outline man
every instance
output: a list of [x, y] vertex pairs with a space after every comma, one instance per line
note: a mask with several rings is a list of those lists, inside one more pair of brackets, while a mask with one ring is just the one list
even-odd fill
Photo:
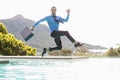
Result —
[[35, 23], [31, 29], [32, 30], [34, 30], [34, 26], [35, 28], [40, 22], [47, 21], [48, 24], [51, 31], [51, 32], [50, 36], [54, 38], [55, 44], [56, 42], [57, 47], [54, 47], [50, 48], [52, 47], [48, 48], [50, 49], [44, 48], [43, 47], [42, 58], [43, 56], [47, 51], [59, 50], [63, 49], [62, 48], [61, 38], [60, 37], [65, 35], [73, 44], [74, 42], [74, 46], [76, 47], [81, 46], [85, 43], [80, 44], [82, 43], [80, 43], [75, 41], [73, 37], [70, 35], [68, 31], [61, 31], [57, 30], [59, 29], [59, 23], [63, 23], [68, 21], [69, 19], [70, 13], [70, 9], [68, 9], [66, 10], [67, 14], [66, 18], [65, 19], [59, 16], [56, 16], [56, 12], [57, 10], [55, 6], [54, 5], [51, 9], [51, 15], [49, 16], [47, 16], [41, 19]]

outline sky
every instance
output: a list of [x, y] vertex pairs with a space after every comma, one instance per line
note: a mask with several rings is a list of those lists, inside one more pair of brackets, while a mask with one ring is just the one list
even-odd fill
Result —
[[[118, 47], [117, 43], [118, 44], [120, 44], [120, 29], [119, 31], [120, 23], [120, 0], [0, 0], [0, 19], [6, 19], [11, 18], [19, 14], [20, 14], [24, 17], [32, 20], [37, 21], [42, 18], [46, 16], [51, 14], [50, 9], [52, 6], [56, 6], [57, 8], [57, 15], [62, 17], [65, 18], [67, 14], [65, 10], [70, 9], [70, 18], [68, 22], [63, 24], [60, 24], [60, 30], [65, 30], [69, 31], [72, 36], [77, 40], [81, 42], [88, 43], [94, 45], [100, 45], [108, 48], [113, 47]], [[44, 24], [48, 25], [47, 24], [46, 22], [41, 23]]]

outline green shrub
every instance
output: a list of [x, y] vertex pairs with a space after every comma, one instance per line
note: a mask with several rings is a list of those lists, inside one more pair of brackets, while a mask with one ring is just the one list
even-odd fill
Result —
[[120, 54], [120, 50], [119, 52], [120, 49], [118, 48], [113, 49], [115, 48], [111, 48], [103, 55], [108, 56], [119, 56]]
[[0, 23], [0, 32], [3, 34], [8, 34], [8, 32], [4, 24], [2, 23]]
[[32, 48], [32, 47], [27, 45], [23, 42], [20, 40], [18, 40], [14, 37], [15, 36], [9, 33], [8, 32], [4, 24], [2, 23], [0, 23], [0, 55], [16, 56], [20, 55], [18, 56], [29, 55], [27, 56], [32, 55], [32, 56], [36, 55], [36, 48]]

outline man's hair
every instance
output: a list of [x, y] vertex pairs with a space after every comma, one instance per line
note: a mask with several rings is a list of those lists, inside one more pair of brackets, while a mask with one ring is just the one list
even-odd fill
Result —
[[53, 8], [57, 8], [54, 6], [52, 6], [51, 9]]

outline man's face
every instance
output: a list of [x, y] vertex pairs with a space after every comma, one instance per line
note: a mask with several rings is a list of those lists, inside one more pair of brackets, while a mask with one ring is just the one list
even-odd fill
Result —
[[56, 7], [52, 7], [51, 10], [52, 14], [55, 15], [56, 15]]

